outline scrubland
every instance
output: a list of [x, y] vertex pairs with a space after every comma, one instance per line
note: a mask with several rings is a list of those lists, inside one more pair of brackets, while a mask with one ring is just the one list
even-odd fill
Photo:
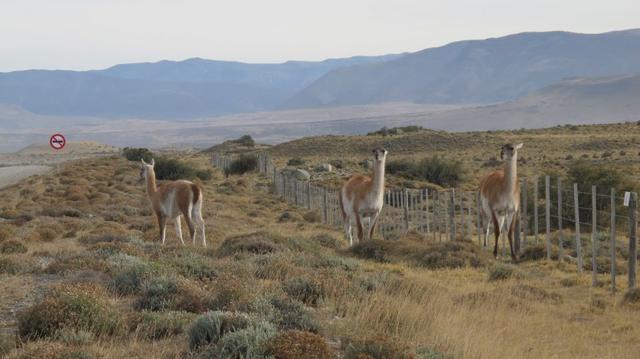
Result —
[[[139, 173], [138, 164], [116, 156], [71, 162], [47, 174], [35, 176], [0, 191], [0, 329], [0, 354], [10, 358], [256, 358], [613, 358], [635, 358], [640, 349], [639, 296], [624, 295], [624, 282], [616, 294], [609, 293], [606, 274], [598, 275], [601, 286], [591, 287], [590, 273], [578, 274], [573, 263], [544, 260], [533, 245], [519, 265], [491, 258], [490, 253], [470, 241], [438, 242], [411, 232], [394, 241], [373, 240], [348, 249], [340, 231], [317, 222], [318, 216], [289, 206], [270, 193], [269, 181], [256, 173], [226, 177], [217, 170], [203, 183], [208, 246], [204, 249], [199, 241], [182, 247], [169, 226], [167, 244], [162, 247]], [[337, 149], [320, 147], [312, 153], [299, 153], [311, 162], [327, 160], [338, 155]], [[558, 150], [545, 155], [535, 151], [524, 155], [537, 166], [545, 165], [534, 158], [567, 156]], [[209, 161], [205, 155], [189, 154], [182, 158], [206, 170]], [[528, 133], [527, 148], [543, 149], [532, 137], [545, 141], [554, 131], [545, 134]], [[345, 160], [356, 163], [368, 157], [364, 147]], [[475, 150], [480, 162], [498, 149]], [[520, 135], [500, 134], [492, 146]], [[637, 155], [627, 149], [629, 162], [635, 165]], [[414, 156], [408, 151], [392, 151], [390, 155]], [[600, 133], [583, 137], [597, 142]], [[464, 146], [461, 151], [472, 154], [474, 147]], [[464, 157], [452, 150], [447, 156]], [[284, 150], [273, 148], [274, 156]]]

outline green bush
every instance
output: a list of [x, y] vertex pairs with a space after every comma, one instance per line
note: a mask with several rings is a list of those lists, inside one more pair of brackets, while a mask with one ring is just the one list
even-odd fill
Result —
[[265, 344], [273, 337], [277, 334], [277, 330], [271, 323], [263, 321], [247, 328], [231, 332], [223, 336], [219, 344], [219, 353], [222, 358], [237, 359], [263, 358], [266, 357]]
[[275, 298], [271, 300], [271, 304], [277, 311], [276, 319], [278, 328], [285, 330], [288, 329], [292, 329], [312, 332], [318, 334], [320, 327], [317, 322], [302, 304], [295, 302]]
[[323, 337], [313, 333], [295, 330], [288, 330], [281, 333], [269, 341], [266, 345], [266, 351], [268, 355], [272, 355], [276, 359], [296, 359], [300, 358], [313, 359], [330, 359], [334, 357], [334, 353]]
[[143, 281], [150, 272], [150, 268], [146, 265], [142, 264], [143, 265], [134, 265], [116, 274], [113, 278], [109, 287], [114, 292], [120, 295], [138, 294], [142, 288]]
[[158, 180], [171, 180], [188, 179], [192, 180], [198, 178], [202, 180], [208, 180], [213, 176], [210, 170], [200, 170], [185, 162], [172, 158], [164, 157], [160, 157], [155, 160], [154, 170]]
[[239, 138], [234, 140], [229, 141], [229, 142], [242, 145], [242, 146], [249, 147], [254, 147], [255, 145], [255, 140], [249, 135], [244, 135]]
[[11, 334], [4, 332], [0, 332], [0, 357], [3, 357], [16, 347], [16, 339], [13, 334], [9, 335]]
[[256, 171], [258, 163], [256, 155], [244, 154], [237, 158], [232, 161], [227, 169], [225, 169], [225, 176], [234, 175], [240, 175], [252, 171]]
[[22, 253], [26, 253], [28, 250], [26, 246], [22, 243], [19, 241], [10, 239], [0, 243], [0, 253], [7, 254]]
[[168, 278], [154, 278], [145, 283], [143, 287], [143, 292], [140, 298], [136, 301], [135, 305], [136, 309], [141, 310], [159, 311], [171, 308], [175, 302], [175, 298], [178, 292], [178, 288], [174, 279]]
[[384, 136], [400, 134], [405, 133], [418, 132], [424, 129], [420, 126], [411, 125], [409, 126], [387, 128], [386, 126], [377, 131], [368, 133], [367, 136], [380, 135]]
[[306, 161], [304, 159], [297, 157], [288, 159], [287, 166], [300, 166], [304, 165]]
[[457, 187], [464, 179], [466, 172], [461, 161], [450, 161], [433, 155], [433, 157], [425, 158], [416, 163], [405, 160], [392, 161], [386, 164], [386, 171], [390, 174], [398, 175], [408, 179], [419, 180], [425, 180], [438, 185], [448, 187]]
[[252, 234], [234, 236], [225, 239], [218, 250], [218, 253], [221, 257], [233, 255], [237, 253], [266, 254], [282, 250], [281, 246], [275, 243], [267, 234], [261, 232], [251, 233]]
[[345, 352], [344, 359], [358, 359], [362, 358], [383, 359], [408, 359], [414, 357], [406, 352], [406, 348], [398, 344], [397, 342], [385, 337], [377, 337], [372, 339], [359, 340], [353, 341], [347, 344]]
[[130, 161], [140, 161], [142, 158], [146, 162], [150, 162], [153, 157], [153, 153], [149, 149], [145, 148], [135, 148], [125, 147], [123, 150], [123, 154], [126, 159]]
[[250, 320], [248, 316], [244, 314], [218, 311], [209, 312], [200, 316], [193, 322], [188, 331], [189, 347], [193, 350], [212, 344], [216, 344], [225, 334], [246, 328], [250, 325]]
[[168, 311], [166, 312], [145, 312], [132, 316], [129, 320], [129, 326], [130, 330], [136, 333], [139, 337], [152, 340], [178, 335], [184, 332], [185, 327], [189, 324], [194, 314], [178, 311]]
[[43, 338], [55, 338], [61, 330], [86, 331], [98, 336], [118, 334], [124, 329], [124, 325], [118, 312], [112, 309], [104, 300], [105, 293], [90, 287], [70, 287], [57, 290], [34, 305], [28, 308], [18, 316], [18, 334], [24, 340], [31, 340]]
[[302, 302], [307, 305], [316, 306], [324, 297], [324, 292], [320, 284], [314, 281], [304, 278], [296, 278], [284, 283], [283, 288], [284, 292], [291, 298]]
[[489, 272], [489, 281], [504, 280], [510, 278], [514, 275], [515, 267], [512, 265], [499, 263], [492, 268]]

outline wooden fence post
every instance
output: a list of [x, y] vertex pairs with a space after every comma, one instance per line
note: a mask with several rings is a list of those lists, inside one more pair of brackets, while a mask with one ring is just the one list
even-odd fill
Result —
[[471, 242], [473, 239], [473, 232], [472, 227], [473, 229], [472, 218], [472, 210], [473, 196], [471, 192], [467, 193], [467, 233]]
[[550, 196], [550, 176], [545, 176], [545, 207], [546, 241], [546, 245], [547, 259], [550, 260], [551, 258], [551, 235], [550, 212], [551, 203]]
[[451, 189], [450, 196], [450, 209], [449, 213], [450, 217], [450, 230], [451, 228], [450, 236], [450, 240], [455, 241], [456, 239], [456, 232], [455, 211], [455, 189]]
[[539, 242], [538, 238], [539, 226], [538, 202], [539, 200], [539, 178], [536, 176], [534, 179], [534, 233], [535, 243], [538, 244]]
[[632, 289], [636, 288], [636, 278], [637, 256], [637, 195], [634, 191], [630, 193], [629, 214], [629, 222], [630, 226], [629, 233], [629, 238], [628, 281], [628, 288]]
[[523, 234], [521, 242], [521, 249], [526, 248], [526, 238], [529, 232], [528, 227], [529, 222], [527, 214], [528, 210], [528, 204], [527, 199], [528, 195], [527, 180], [523, 178], [521, 187], [522, 189], [522, 199], [521, 208], [522, 216]]
[[483, 226], [482, 224], [481, 203], [481, 198], [479, 190], [476, 196], [476, 219], [477, 223], [476, 225], [478, 240], [478, 245], [482, 247], [482, 237], [483, 235], [482, 230]]
[[575, 236], [576, 246], [577, 260], [578, 272], [581, 273], [583, 272], [582, 247], [581, 242], [580, 223], [579, 200], [578, 183], [573, 183], [574, 201], [575, 225]]
[[557, 187], [558, 207], [557, 211], [558, 219], [558, 244], [559, 248], [558, 253], [558, 258], [561, 262], [563, 258], [563, 232], [562, 209], [562, 181], [560, 177], [558, 177], [557, 182]]
[[597, 214], [596, 203], [597, 199], [596, 190], [596, 186], [592, 186], [592, 231], [591, 235], [592, 253], [592, 286], [596, 287], [597, 283], [597, 264], [596, 260], [597, 252], [596, 238], [597, 230]]
[[614, 294], [616, 290], [616, 219], [615, 196], [615, 188], [611, 188], [610, 209], [611, 214], [610, 225], [611, 257], [611, 290]]
[[406, 232], [408, 232], [409, 228], [409, 207], [408, 200], [409, 198], [408, 191], [405, 187], [402, 192], [402, 203], [404, 215], [404, 227]]
[[428, 236], [430, 232], [430, 228], [429, 211], [430, 204], [429, 197], [429, 190], [427, 189], [425, 189], [425, 202], [426, 200], [425, 207], [425, 211], [426, 231], [426, 235]]
[[323, 220], [326, 225], [328, 222], [328, 216], [327, 189], [324, 187], [322, 187], [322, 192], [323, 200], [322, 204], [323, 210]]
[[466, 235], [465, 221], [464, 200], [464, 192], [460, 190], [460, 200], [459, 204], [460, 208], [460, 235], [463, 239]]

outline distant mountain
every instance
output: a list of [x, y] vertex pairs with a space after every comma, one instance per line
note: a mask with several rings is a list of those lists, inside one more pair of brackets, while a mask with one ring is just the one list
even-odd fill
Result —
[[314, 80], [335, 68], [395, 59], [402, 55], [333, 59], [317, 62], [292, 61], [279, 64], [254, 64], [196, 59], [181, 61], [163, 61], [155, 63], [126, 64], [95, 71], [55, 71], [35, 70], [0, 73], [0, 104], [18, 106], [36, 114], [84, 116], [155, 118], [160, 119], [179, 119], [272, 109]]
[[640, 73], [640, 30], [630, 30], [598, 34], [581, 34], [562, 32], [525, 33], [484, 40], [462, 41], [409, 54], [397, 59], [382, 63], [374, 63], [336, 69], [323, 76], [289, 100], [283, 108], [301, 108], [368, 104], [399, 101], [422, 103], [493, 103], [514, 99], [568, 77], [592, 77]]

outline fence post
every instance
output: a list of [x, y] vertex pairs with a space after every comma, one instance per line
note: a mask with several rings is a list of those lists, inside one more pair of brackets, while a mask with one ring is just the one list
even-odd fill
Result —
[[482, 234], [483, 236], [482, 229], [482, 227], [483, 229], [481, 217], [482, 219], [481, 210], [481, 198], [479, 190], [476, 196], [476, 218], [477, 224], [476, 226], [477, 230], [478, 242], [479, 246], [482, 246]]
[[451, 228], [450, 236], [450, 240], [455, 241], [456, 239], [456, 232], [455, 211], [455, 189], [451, 189], [450, 200], [450, 209], [449, 213], [450, 217], [450, 230]]
[[563, 258], [563, 232], [562, 209], [562, 181], [560, 177], [558, 177], [557, 182], [558, 210], [557, 208], [558, 220], [558, 244], [559, 248], [558, 253], [558, 258], [561, 262]]
[[462, 239], [466, 236], [465, 219], [464, 214], [465, 216], [464, 207], [464, 192], [460, 190], [460, 200], [459, 204], [460, 208], [460, 235]]
[[536, 176], [534, 179], [534, 233], [535, 243], [538, 244], [539, 242], [538, 238], [539, 226], [538, 210], [539, 192], [539, 178]]
[[629, 214], [629, 222], [630, 226], [629, 233], [629, 241], [628, 284], [628, 288], [632, 289], [636, 288], [636, 277], [637, 255], [637, 195], [634, 191], [630, 193]]
[[610, 202], [611, 220], [610, 218], [611, 224], [610, 235], [611, 245], [610, 243], [611, 249], [611, 290], [614, 294], [616, 290], [616, 219], [615, 196], [615, 188], [611, 188], [611, 197]]
[[550, 260], [551, 258], [551, 235], [550, 212], [551, 203], [550, 196], [550, 176], [545, 176], [545, 207], [546, 241], [546, 245], [547, 259]]
[[592, 231], [591, 235], [592, 249], [592, 286], [596, 287], [597, 283], [597, 264], [596, 260], [597, 250], [596, 245], [597, 223], [597, 214], [596, 203], [597, 199], [596, 192], [596, 186], [592, 186]]
[[581, 273], [583, 272], [582, 249], [581, 242], [580, 223], [579, 200], [578, 183], [573, 183], [574, 201], [575, 225], [575, 236], [576, 246], [577, 260], [578, 272]]
[[471, 192], [467, 193], [467, 233], [471, 242], [473, 239], [473, 232], [472, 227], [473, 229], [472, 218], [472, 210], [473, 196]]
[[311, 182], [309, 181], [307, 181], [307, 187], [306, 185], [307, 195], [307, 207], [310, 211], [312, 208], [311, 199]]
[[407, 231], [408, 233], [409, 227], [409, 208], [408, 199], [409, 199], [408, 195], [408, 191], [405, 187], [401, 193], [402, 197], [402, 203], [404, 215], [404, 223], [405, 231]]
[[523, 178], [522, 183], [522, 203], [520, 207], [522, 214], [522, 218], [523, 234], [521, 242], [521, 249], [526, 248], [526, 239], [528, 232], [528, 226], [529, 222], [527, 214], [528, 210], [527, 196], [528, 196], [527, 180]]
[[426, 203], [425, 210], [426, 230], [426, 236], [428, 236], [430, 232], [429, 210], [430, 203], [429, 198], [429, 190], [427, 189], [425, 189], [425, 199]]

